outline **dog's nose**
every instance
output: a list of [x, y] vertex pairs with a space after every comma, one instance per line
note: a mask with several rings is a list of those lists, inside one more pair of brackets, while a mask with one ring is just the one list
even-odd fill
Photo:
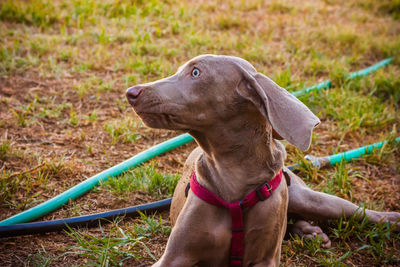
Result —
[[136, 85], [138, 86], [135, 86], [128, 88], [126, 92], [126, 96], [128, 100], [131, 104], [134, 104], [137, 99], [141, 93], [144, 87]]

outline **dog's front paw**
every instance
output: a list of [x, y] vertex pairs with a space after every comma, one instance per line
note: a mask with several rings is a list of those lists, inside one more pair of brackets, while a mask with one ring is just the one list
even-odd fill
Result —
[[311, 239], [316, 238], [321, 238], [322, 242], [321, 246], [324, 248], [330, 248], [331, 246], [331, 242], [328, 236], [324, 233], [320, 227], [311, 225], [309, 222], [301, 220], [300, 220], [291, 226], [290, 231], [294, 234], [296, 234], [303, 238]]

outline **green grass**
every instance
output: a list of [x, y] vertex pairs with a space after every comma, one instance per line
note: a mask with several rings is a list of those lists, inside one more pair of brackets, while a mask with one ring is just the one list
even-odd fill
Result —
[[139, 129], [142, 125], [142, 122], [138, 123], [131, 118], [127, 117], [122, 120], [115, 120], [104, 124], [104, 128], [111, 138], [111, 143], [114, 144], [118, 142], [119, 141], [121, 141], [125, 143], [134, 143], [139, 137], [140, 139], [140, 135], [138, 131]]
[[30, 3], [26, 5], [22, 5], [15, 1], [8, 0], [3, 2], [0, 7], [0, 19], [6, 21], [28, 24], [28, 25], [32, 24], [39, 27], [47, 27], [54, 23], [58, 20], [54, 5], [50, 1], [35, 0]]
[[140, 224], [134, 224], [132, 228], [133, 228], [133, 232], [139, 237], [150, 237], [155, 235], [159, 233], [163, 235], [169, 235], [171, 231], [171, 227], [163, 225], [163, 220], [161, 216], [157, 219], [155, 214], [151, 215], [153, 216], [148, 216], [140, 212], [139, 212], [142, 223]]
[[376, 76], [374, 80], [373, 89], [374, 90], [370, 93], [377, 97], [390, 103], [390, 102], [394, 103], [398, 107], [400, 104], [400, 77], [392, 72], [389, 72], [389, 74], [385, 73], [381, 71]]
[[354, 132], [366, 133], [372, 129], [376, 129], [386, 127], [397, 121], [398, 117], [393, 106], [383, 103], [376, 97], [372, 95], [362, 95], [352, 90], [351, 85], [354, 84], [350, 82], [338, 88], [333, 88], [329, 90], [314, 94], [313, 97], [308, 98], [304, 96], [300, 98], [316, 113], [322, 118], [332, 119], [335, 122], [337, 129], [335, 133], [331, 133], [341, 140], [348, 134]]
[[387, 264], [394, 264], [400, 262], [400, 258], [393, 249], [386, 250], [388, 243], [393, 242], [400, 242], [400, 234], [395, 232], [396, 225], [390, 225], [389, 223], [371, 224], [366, 216], [362, 216], [361, 221], [358, 215], [353, 215], [350, 219], [346, 220], [341, 219], [336, 222], [338, 224], [331, 227], [332, 236], [343, 242], [349, 241], [352, 237], [356, 237], [361, 245], [357, 250], [365, 250], [362, 252], [369, 254], [374, 260], [376, 264], [384, 263]]
[[7, 159], [7, 155], [9, 152], [11, 148], [10, 143], [11, 142], [6, 141], [2, 141], [0, 145], [0, 160], [5, 161]]
[[25, 106], [21, 106], [21, 109], [15, 109], [11, 108], [10, 110], [15, 116], [17, 120], [19, 125], [22, 127], [24, 127], [28, 125], [33, 123], [33, 121], [27, 119], [28, 115], [31, 111], [34, 102], [32, 102], [28, 104], [30, 105]]
[[298, 236], [294, 236], [289, 240], [284, 242], [283, 249], [282, 253], [287, 255], [294, 256], [296, 260], [301, 255], [306, 255], [312, 259], [312, 264], [318, 266], [348, 266], [343, 262], [346, 258], [351, 257], [352, 251], [348, 251], [344, 252], [339, 249], [335, 248], [331, 249], [325, 249], [321, 247], [322, 240], [318, 238], [310, 239], [302, 239]]
[[38, 159], [33, 156], [27, 157], [22, 151], [13, 149], [7, 149], [7, 157], [11, 158], [14, 161], [18, 161], [23, 160], [32, 166], [25, 171], [16, 172], [4, 171], [0, 172], [0, 199], [1, 207], [6, 207], [19, 210], [28, 208], [43, 200], [42, 193], [48, 189], [49, 182], [54, 180], [55, 178], [70, 175], [72, 172], [69, 166], [65, 165], [62, 159], [45, 162], [37, 162]]
[[348, 266], [348, 264], [358, 253], [362, 253], [373, 260], [369, 264], [397, 264], [400, 260], [394, 249], [387, 249], [388, 244], [400, 241], [400, 234], [394, 231], [396, 226], [387, 223], [371, 224], [365, 216], [361, 215], [354, 215], [348, 220], [341, 219], [333, 222], [329, 228], [331, 234], [330, 237], [334, 244], [330, 249], [321, 248], [322, 240], [318, 238], [310, 239], [303, 239], [298, 236], [291, 236], [289, 240], [285, 241], [283, 247], [283, 254], [296, 259], [305, 254], [312, 258], [313, 264], [317, 264], [321, 266]]
[[74, 106], [70, 105], [69, 120], [70, 121], [68, 121], [71, 126], [77, 126], [79, 123], [80, 119], [73, 107]]
[[392, 131], [383, 138], [388, 141], [380, 149], [376, 149], [370, 154], [365, 156], [360, 160], [370, 164], [378, 165], [392, 168], [396, 171], [400, 170], [400, 166], [398, 158], [400, 151], [400, 143], [395, 141], [399, 134], [395, 126]]
[[147, 253], [149, 257], [154, 258], [154, 257], [143, 242], [145, 237], [137, 237], [128, 232], [126, 232], [119, 226], [117, 221], [113, 227], [109, 231], [104, 231], [100, 223], [99, 226], [101, 234], [97, 236], [88, 233], [82, 233], [70, 228], [67, 234], [75, 241], [77, 245], [68, 247], [65, 249], [69, 250], [69, 254], [77, 254], [82, 256], [89, 261], [89, 264], [93, 266], [120, 266], [128, 259], [133, 258], [137, 259], [144, 258], [136, 251], [139, 249], [144, 249]]
[[[104, 230], [101, 223], [99, 222], [100, 234], [94, 235], [88, 232], [81, 230], [78, 231], [71, 228], [68, 229], [67, 233], [77, 245], [65, 247], [65, 252], [57, 257], [72, 254], [77, 254], [89, 260], [90, 266], [121, 266], [126, 261], [130, 259], [137, 259], [150, 258], [154, 259], [153, 255], [145, 244], [146, 239], [161, 235], [168, 236], [172, 228], [165, 225], [161, 216], [157, 219], [155, 214], [149, 217], [140, 212], [140, 221], [136, 224], [130, 227], [120, 226], [122, 218], [114, 220], [110, 229]], [[32, 256], [39, 262], [51, 262], [56, 259], [50, 258], [46, 258], [40, 251]]]
[[153, 161], [149, 164], [143, 166], [137, 167], [135, 169], [128, 171], [117, 177], [108, 179], [106, 182], [102, 183], [102, 187], [111, 192], [117, 197], [121, 199], [127, 199], [130, 193], [137, 191], [143, 191], [155, 196], [161, 197], [172, 196], [173, 192], [178, 181], [180, 177], [179, 175], [164, 174], [157, 171], [157, 163]]
[[[110, 91], [113, 89], [113, 85], [116, 81], [105, 81], [99, 77], [93, 76], [85, 80], [85, 81], [73, 86], [77, 93], [80, 98], [83, 99], [87, 96], [90, 95], [94, 95], [98, 98], [101, 93]], [[84, 69], [81, 71], [85, 71], [88, 69]]]
[[350, 167], [343, 161], [335, 166], [333, 170], [328, 171], [327, 175], [326, 184], [326, 188], [319, 188], [321, 191], [341, 197], [346, 199], [353, 200], [352, 191], [353, 185], [357, 184], [355, 178], [366, 179], [361, 172], [354, 169]]
[[58, 259], [61, 255], [58, 257], [54, 257], [48, 256], [48, 254], [44, 247], [42, 245], [42, 249], [37, 251], [38, 252], [28, 255], [28, 256], [25, 263], [27, 266], [40, 267], [47, 267], [52, 266], [52, 262]]
[[311, 183], [315, 184], [319, 183], [324, 179], [323, 172], [319, 170], [317, 166], [315, 166], [309, 161], [305, 159], [305, 155], [303, 153], [296, 149], [295, 151], [294, 149], [295, 164], [299, 164], [296, 168], [296, 170], [300, 173], [302, 178], [307, 184]]
[[374, 10], [372, 11], [378, 12], [383, 15], [388, 14], [390, 14], [394, 19], [399, 20], [400, 20], [400, 1], [398, 0], [385, 0], [377, 2], [378, 1], [369, 0], [368, 1], [364, 1], [359, 4], [361, 6], [367, 9]]
[[66, 108], [67, 109], [71, 107], [71, 105], [69, 104], [64, 103], [58, 105], [54, 104], [48, 105], [44, 105], [42, 106], [37, 114], [38, 117], [47, 118], [57, 118], [55, 119], [61, 118]]
[[98, 120], [98, 118], [97, 111], [95, 110], [93, 110], [90, 114], [86, 116], [88, 120], [92, 123]]
[[[10, 110], [14, 116], [17, 121], [19, 126], [24, 127], [36, 124], [40, 121], [44, 119], [64, 119], [63, 123], [66, 123], [72, 126], [77, 126], [82, 116], [79, 114], [77, 114], [72, 104], [68, 102], [60, 103], [55, 102], [56, 99], [51, 97], [41, 97], [36, 94], [33, 98], [33, 100], [26, 105], [22, 105], [18, 107], [14, 108], [10, 108]], [[68, 117], [66, 115], [66, 110], [69, 110]]]

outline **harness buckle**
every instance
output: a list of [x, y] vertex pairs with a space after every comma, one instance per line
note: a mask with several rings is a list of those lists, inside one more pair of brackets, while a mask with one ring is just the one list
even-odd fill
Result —
[[268, 182], [266, 182], [266, 183], [256, 188], [255, 193], [256, 191], [256, 194], [260, 201], [263, 201], [268, 198], [262, 194], [261, 190], [265, 185], [267, 188], [267, 192], [272, 192], [272, 189]]
[[269, 184], [268, 181], [265, 185], [267, 186], [267, 190], [268, 192], [272, 192], [272, 188]]

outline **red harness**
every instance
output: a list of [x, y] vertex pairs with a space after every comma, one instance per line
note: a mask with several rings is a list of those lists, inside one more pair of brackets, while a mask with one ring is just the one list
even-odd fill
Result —
[[261, 185], [244, 197], [242, 200], [231, 203], [227, 202], [200, 184], [197, 180], [195, 172], [191, 174], [190, 188], [195, 195], [204, 201], [212, 205], [229, 209], [232, 222], [232, 233], [230, 259], [230, 266], [239, 267], [243, 265], [244, 245], [244, 226], [243, 209], [246, 208], [251, 207], [260, 201], [265, 201], [279, 185], [282, 179], [282, 169], [272, 180]]

